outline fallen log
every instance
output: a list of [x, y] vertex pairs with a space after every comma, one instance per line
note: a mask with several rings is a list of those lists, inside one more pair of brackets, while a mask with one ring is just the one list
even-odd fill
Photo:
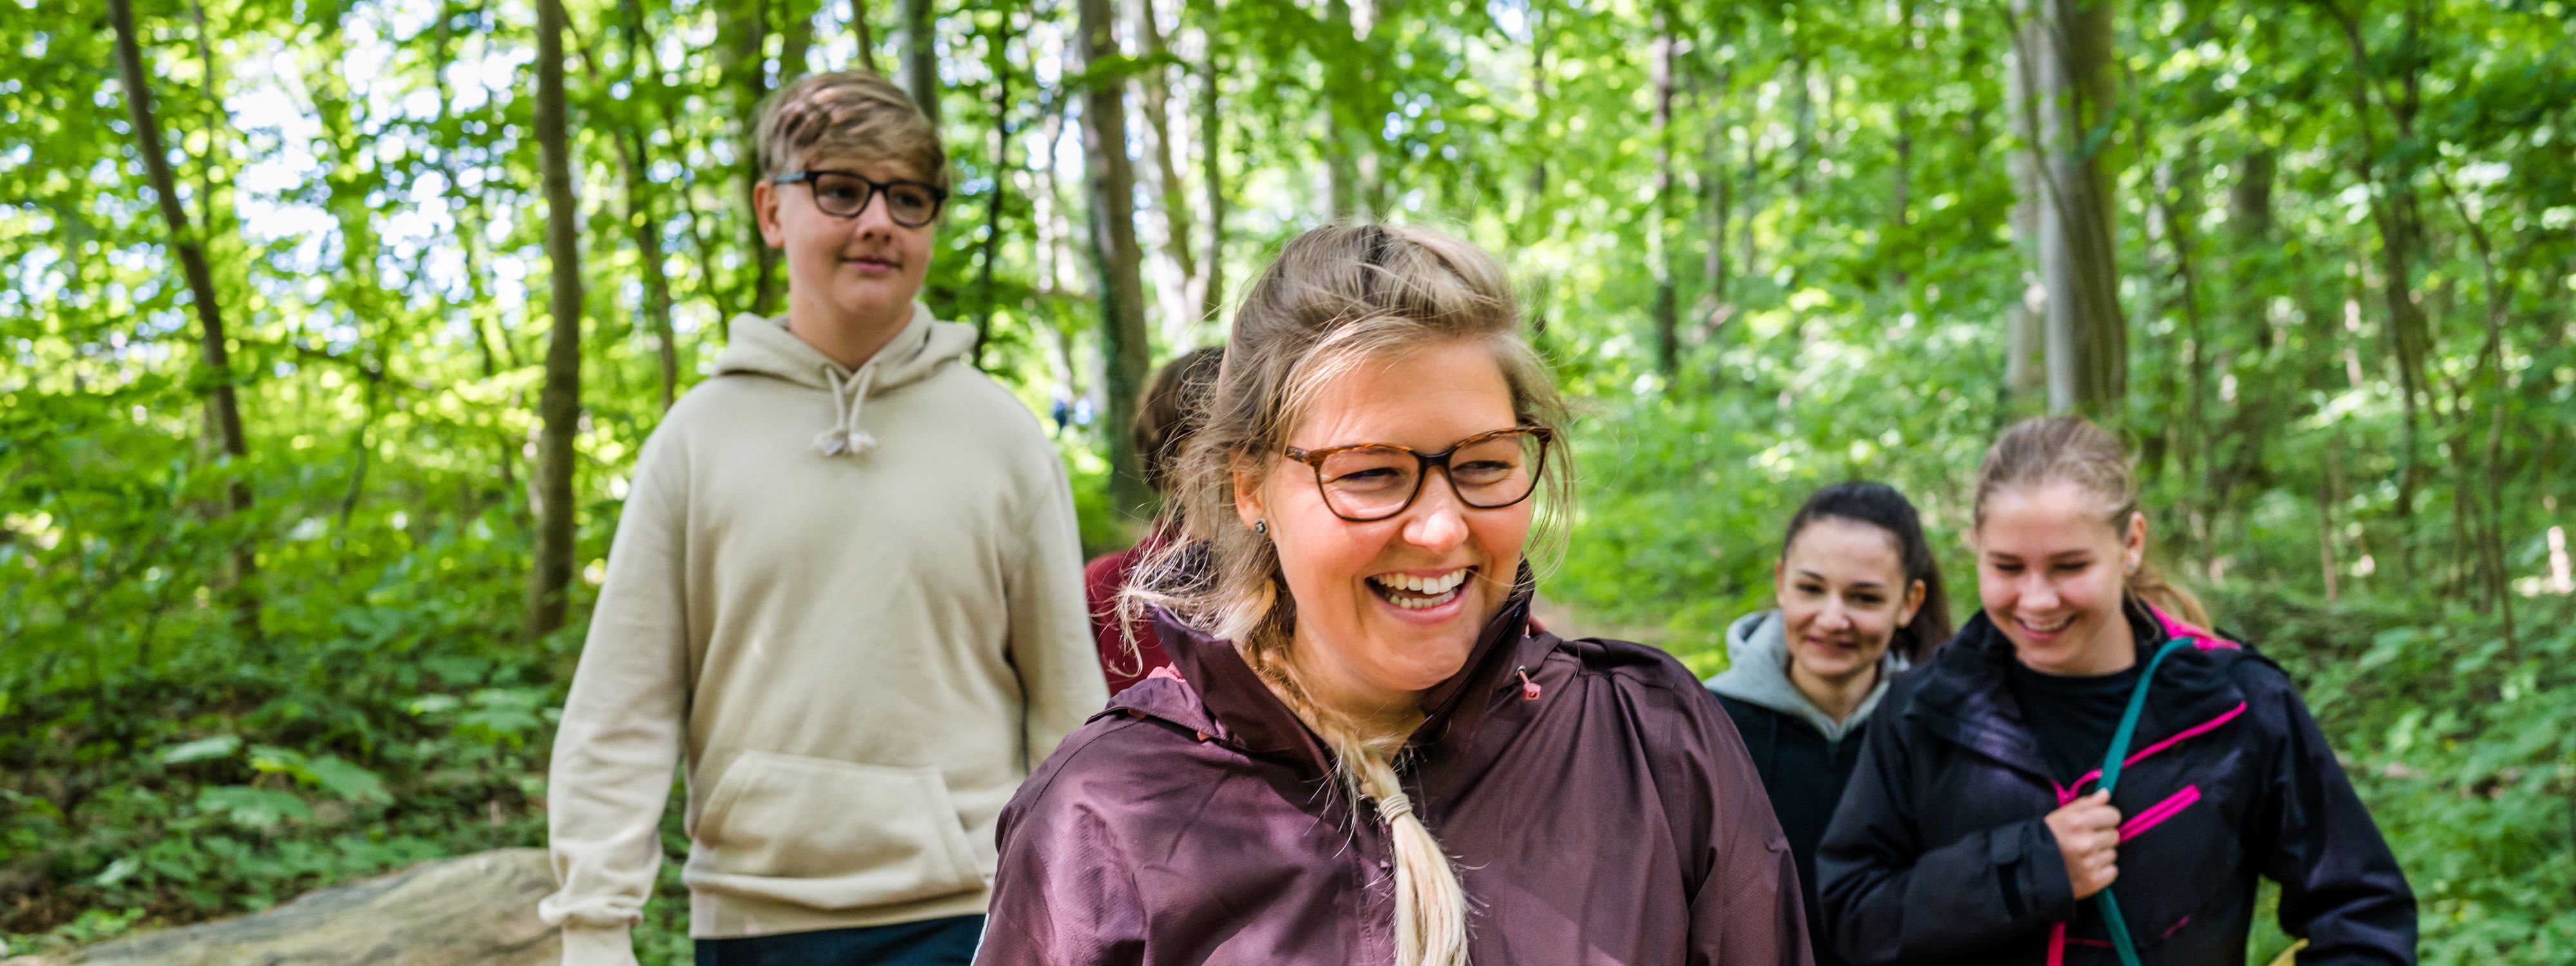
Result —
[[507, 849], [423, 863], [395, 873], [311, 893], [262, 913], [121, 939], [69, 953], [6, 959], [0, 966], [228, 966], [251, 963], [297, 966], [549, 966], [559, 959], [559, 933], [536, 918], [536, 903], [556, 887], [543, 849]]

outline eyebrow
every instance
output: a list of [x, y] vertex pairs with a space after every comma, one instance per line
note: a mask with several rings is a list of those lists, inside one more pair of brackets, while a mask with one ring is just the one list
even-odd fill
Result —
[[[1851, 583], [1852, 588], [1880, 588], [1885, 586], [1882, 582], [1871, 580], [1862, 580]], [[1830, 580], [1826, 576], [1811, 570], [1800, 569], [1799, 573], [1801, 577], [1810, 578], [1821, 581]]]

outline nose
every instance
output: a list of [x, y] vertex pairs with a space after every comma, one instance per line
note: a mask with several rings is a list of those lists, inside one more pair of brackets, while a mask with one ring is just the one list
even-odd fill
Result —
[[892, 202], [882, 191], [874, 192], [860, 212], [850, 220], [854, 237], [862, 238], [887, 236], [896, 227], [892, 222], [890, 212]]
[[1842, 601], [1829, 598], [1815, 620], [1818, 629], [1828, 631], [1838, 631], [1846, 629], [1851, 625], [1848, 613]]
[[2032, 611], [2043, 611], [2055, 608], [2059, 603], [2059, 596], [2055, 593], [2053, 585], [2041, 574], [2031, 573], [2024, 575], [2018, 583], [2017, 602], [2020, 609]]
[[1465, 507], [1448, 486], [1430, 486], [1426, 480], [1424, 489], [1407, 513], [1402, 533], [1406, 542], [1435, 553], [1445, 553], [1459, 547], [1468, 535], [1469, 529], [1464, 516]]

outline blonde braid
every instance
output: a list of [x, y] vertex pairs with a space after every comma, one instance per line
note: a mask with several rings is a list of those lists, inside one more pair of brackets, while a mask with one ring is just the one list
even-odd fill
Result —
[[1286, 662], [1258, 651], [1246, 654], [1247, 660], [1298, 717], [1309, 725], [1334, 753], [1336, 776], [1350, 797], [1354, 814], [1361, 799], [1367, 799], [1387, 830], [1394, 870], [1393, 894], [1396, 966], [1467, 966], [1467, 898], [1447, 853], [1414, 809], [1392, 764], [1407, 735], [1373, 733], [1346, 716], [1325, 709], [1309, 697]]

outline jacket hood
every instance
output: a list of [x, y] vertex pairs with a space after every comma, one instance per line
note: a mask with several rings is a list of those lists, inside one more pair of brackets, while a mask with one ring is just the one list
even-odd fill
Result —
[[1892, 680], [1911, 665], [1892, 646], [1882, 655], [1876, 685], [1847, 718], [1837, 723], [1798, 691], [1787, 675], [1791, 657], [1785, 638], [1785, 623], [1777, 610], [1765, 610], [1737, 619], [1727, 632], [1730, 667], [1705, 682], [1710, 691], [1807, 722], [1829, 741], [1837, 741], [1864, 724], [1887, 693]]
[[916, 300], [910, 322], [854, 373], [788, 330], [785, 315], [767, 318], [743, 313], [730, 322], [729, 342], [716, 361], [717, 376], [747, 375], [764, 376], [825, 392], [834, 402], [835, 422], [814, 440], [815, 449], [827, 456], [856, 455], [875, 446], [874, 438], [860, 429], [860, 414], [867, 400], [924, 380], [972, 351], [976, 336], [971, 326], [934, 320], [926, 306]]
[[[1904, 716], [1934, 735], [2045, 779], [2050, 777], [2036, 737], [2006, 681], [2016, 654], [2011, 640], [1980, 610], [1928, 661], [1915, 692], [1902, 701]], [[2246, 696], [2230, 676], [2227, 666], [2239, 660], [2271, 662], [2242, 645], [2171, 618], [2134, 597], [2123, 603], [2142, 668], [2161, 644], [2176, 637], [2194, 641], [2160, 666], [2139, 724], [2139, 735], [2174, 733], [2245, 704]]]

